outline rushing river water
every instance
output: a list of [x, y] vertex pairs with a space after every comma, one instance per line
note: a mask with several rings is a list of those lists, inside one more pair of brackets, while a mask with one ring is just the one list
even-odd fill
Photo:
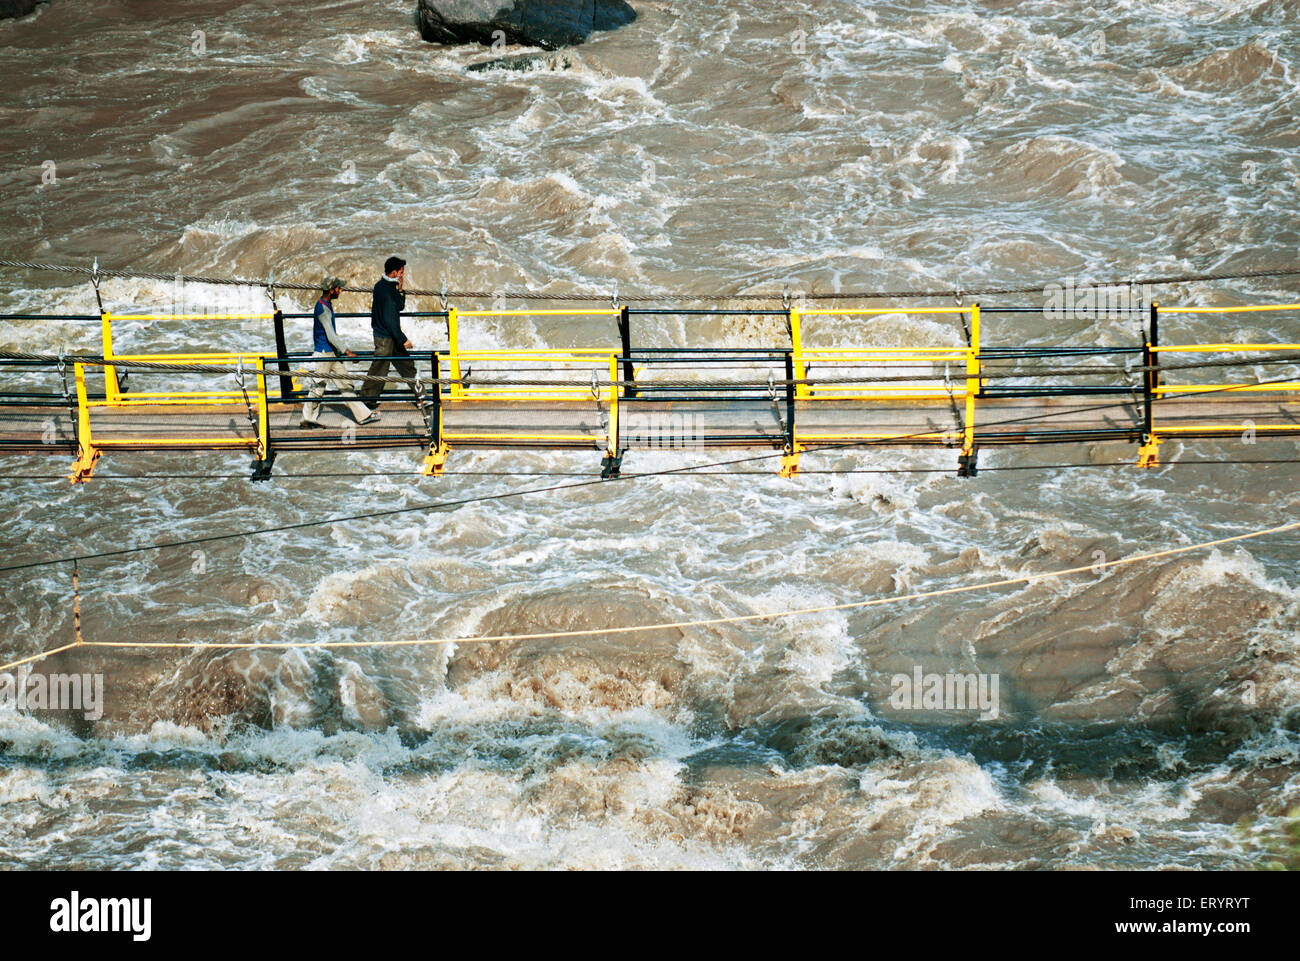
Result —
[[[1176, 0], [1087, 3], [636, 2], [639, 21], [522, 71], [466, 72], [491, 51], [421, 43], [410, 2], [239, 3], [84, 0], [1, 23], [0, 258], [312, 281], [327, 271], [369, 286], [387, 254], [405, 255], [413, 287], [658, 295], [938, 288], [1094, 280], [1293, 262], [1300, 247], [1300, 3]], [[321, 867], [1248, 867], [1261, 857], [1249, 839], [1300, 801], [1297, 543], [1293, 533], [1056, 581], [772, 621], [499, 645], [277, 652], [69, 651], [34, 668], [104, 675], [103, 717], [0, 709], [0, 866]], [[1295, 458], [1293, 441], [1162, 446], [1163, 467], [996, 471], [997, 466], [1133, 461], [1127, 446], [984, 452], [978, 479], [953, 477], [956, 452], [805, 455], [806, 470], [944, 468], [944, 473], [776, 475], [771, 459], [742, 476], [649, 478], [82, 564], [83, 631], [99, 640], [362, 641], [605, 628], [782, 611], [980, 582], [1213, 539], [1296, 519], [1298, 464], [1213, 464]], [[416, 452], [281, 456], [273, 483], [247, 484], [245, 456], [105, 457], [100, 474], [168, 474], [149, 481], [11, 479], [66, 470], [65, 458], [6, 458], [3, 555], [13, 563], [554, 483], [506, 472], [595, 471], [598, 454], [453, 452], [446, 478], [423, 480]], [[67, 565], [0, 575], [0, 661], [66, 643], [73, 629]], [[271, 349], [264, 323], [123, 322], [118, 350]], [[264, 310], [260, 290], [110, 280], [103, 295], [115, 310]], [[986, 344], [1114, 345], [1137, 341], [1130, 319], [1053, 320], [1030, 313], [985, 322]], [[915, 671], [996, 677], [999, 716], [897, 708], [889, 697]], [[894, 316], [823, 321], [805, 335], [820, 346], [959, 344], [952, 321]], [[765, 319], [657, 319], [639, 324], [643, 344], [778, 345], [785, 331]], [[468, 346], [537, 346], [614, 341], [613, 330], [518, 317], [465, 327]], [[95, 312], [92, 289], [54, 274], [3, 272], [0, 311]], [[1238, 321], [1188, 314], [1165, 327], [1169, 341], [1300, 340], [1294, 313]], [[1291, 282], [1259, 280], [1160, 288], [1162, 302], [1188, 304], [1295, 302]], [[96, 350], [97, 323], [3, 321], [3, 349]], [[692, 451], [633, 452], [624, 469], [650, 470], [712, 459]], [[439, 322], [409, 323], [419, 347], [446, 346]], [[368, 348], [368, 324], [342, 322], [353, 346]], [[285, 477], [375, 470], [376, 477]]]

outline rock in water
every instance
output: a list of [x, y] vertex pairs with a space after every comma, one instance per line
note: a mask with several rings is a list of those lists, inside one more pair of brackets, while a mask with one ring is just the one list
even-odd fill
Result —
[[0, 0], [0, 19], [21, 17], [32, 13], [36, 8], [38, 0]]
[[593, 23], [593, 30], [612, 30], [633, 22], [636, 18], [636, 11], [624, 0], [595, 0]]
[[546, 54], [530, 54], [470, 64], [466, 69], [471, 72], [507, 71], [524, 73], [539, 71], [555, 72], [572, 69], [575, 63], [567, 53], [548, 53]]
[[613, 29], [635, 20], [635, 11], [623, 0], [419, 0], [418, 14], [421, 34], [426, 41], [451, 44], [469, 42], [492, 45], [498, 32], [510, 43], [538, 46], [548, 49], [583, 43], [593, 30]]

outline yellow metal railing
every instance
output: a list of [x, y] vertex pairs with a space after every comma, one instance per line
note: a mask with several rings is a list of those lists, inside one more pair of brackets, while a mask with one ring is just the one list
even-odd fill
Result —
[[[468, 354], [460, 352], [460, 319], [466, 318], [518, 317], [535, 316], [568, 317], [619, 317], [622, 308], [514, 310], [473, 310], [463, 311], [453, 307], [448, 307], [449, 375], [452, 381], [450, 392], [453, 399], [476, 396], [462, 385], [462, 361], [476, 356], [485, 357], [490, 354], [522, 354], [575, 353], [570, 351], [477, 351]], [[612, 349], [617, 354], [617, 348], [598, 348], [576, 351], [578, 353], [607, 353]]]
[[[245, 358], [245, 363], [254, 363], [258, 355], [226, 352], [171, 354], [147, 354], [119, 355], [114, 353], [112, 322], [125, 320], [148, 321], [242, 320], [273, 320], [276, 314], [154, 314], [136, 315], [105, 312], [101, 314], [102, 344], [102, 356], [106, 359], [144, 361], [164, 363], [193, 363], [215, 358], [230, 359], [230, 364], [237, 364], [240, 357]], [[152, 398], [152, 402], [185, 403], [189, 402], [202, 403], [198, 398], [211, 397], [213, 403], [225, 401], [229, 392], [125, 392], [120, 390], [116, 365], [109, 364], [104, 367], [106, 401], [111, 407]], [[164, 400], [175, 396], [178, 400]]]
[[[622, 388], [618, 381], [619, 351], [606, 348], [580, 348], [571, 350], [555, 349], [527, 350], [490, 350], [463, 352], [448, 356], [449, 376], [454, 377], [459, 363], [472, 372], [471, 383], [452, 385], [452, 399], [462, 402], [591, 402], [608, 404], [607, 447], [612, 453], [617, 450], [619, 403]], [[590, 442], [592, 435], [584, 433], [451, 431], [443, 435], [443, 440], [554, 442], [559, 443]], [[479, 379], [481, 374], [510, 375], [515, 383], [502, 383]], [[571, 383], [553, 384], [567, 375], [579, 374]], [[519, 380], [548, 381], [540, 384], [518, 384]], [[521, 370], [520, 365], [525, 363], [531, 366]]]
[[[1183, 384], [1173, 385], [1162, 383], [1158, 369], [1158, 354], [1214, 354], [1245, 355], [1250, 353], [1300, 351], [1300, 344], [1232, 343], [1169, 345], [1158, 346], [1148, 343], [1146, 347], [1156, 371], [1152, 376], [1152, 394], [1155, 399], [1198, 394], [1212, 400], [1214, 395], [1259, 392], [1300, 392], [1300, 381]], [[1156, 424], [1153, 419], [1151, 432], [1139, 459], [1140, 466], [1157, 466], [1155, 451], [1161, 435], [1186, 434], [1235, 434], [1263, 432], [1288, 433], [1300, 432], [1300, 424], [1259, 424], [1249, 421], [1233, 424]], [[1229, 314], [1300, 310], [1300, 304], [1250, 305], [1222, 307], [1160, 307], [1159, 314], [1166, 315]], [[1274, 357], [1262, 362], [1271, 364], [1288, 363]]]
[[[241, 360], [250, 367], [248, 375], [257, 381], [252, 387], [225, 391], [173, 391], [119, 392], [107, 366], [105, 400], [90, 399], [86, 382], [86, 363], [74, 363], [77, 403], [77, 434], [79, 450], [70, 479], [75, 483], [88, 478], [103, 449], [142, 446], [208, 448], [216, 447], [254, 448], [260, 461], [265, 459], [269, 450], [269, 401], [264, 356], [247, 354], [172, 354], [167, 355], [114, 355], [114, 359], [124, 362], [139, 361], [165, 362], [201, 366], [238, 366]], [[236, 402], [248, 405], [255, 430], [255, 439], [192, 434], [168, 437], [122, 435], [116, 432], [112, 438], [96, 438], [92, 430], [91, 410], [101, 408], [201, 406], [211, 407]]]
[[[448, 376], [451, 381], [449, 392], [452, 401], [531, 402], [591, 401], [608, 403], [607, 450], [611, 456], [617, 455], [620, 387], [618, 383], [618, 347], [522, 349], [460, 350], [460, 321], [464, 318], [547, 317], [619, 317], [622, 308], [511, 310], [460, 310], [452, 306], [448, 310]], [[442, 441], [480, 441], [550, 443], [583, 443], [591, 441], [589, 433], [533, 432], [452, 431], [441, 434]], [[585, 375], [569, 384], [544, 383], [530, 384], [517, 382], [565, 380], [575, 372]], [[490, 379], [494, 376], [509, 375], [516, 383], [504, 383]], [[609, 378], [602, 385], [600, 377], [607, 369]], [[467, 384], [464, 373], [472, 372]]]
[[[1300, 380], [1292, 381], [1281, 380], [1274, 382], [1206, 383], [1173, 385], [1161, 383], [1152, 389], [1156, 398], [1192, 395], [1213, 399], [1215, 395], [1250, 393], [1300, 393]], [[1210, 344], [1206, 345], [1175, 345], [1150, 348], [1152, 353], [1175, 354], [1200, 354], [1204, 353], [1245, 355], [1251, 353], [1293, 351], [1297, 353], [1294, 361], [1282, 361], [1271, 357], [1265, 364], [1300, 363], [1300, 344]], [[1185, 424], [1156, 426], [1152, 433], [1164, 435], [1183, 433], [1240, 433], [1248, 431], [1269, 432], [1300, 432], [1300, 424], [1259, 424], [1249, 421], [1236, 424]]]
[[[962, 440], [963, 452], [968, 454], [974, 449], [975, 401], [981, 390], [980, 332], [980, 306], [976, 304], [966, 307], [918, 308], [829, 309], [793, 310], [789, 313], [797, 400], [808, 402], [842, 401], [877, 402], [956, 402], [960, 398], [964, 408], [962, 431], [933, 435], [949, 441]], [[805, 317], [897, 315], [970, 315], [968, 347], [882, 348], [835, 348], [806, 350], [801, 323]], [[883, 440], [906, 435], [895, 433], [833, 432], [803, 433], [795, 427], [794, 438], [796, 451], [803, 441]], [[892, 378], [887, 382], [864, 377], [861, 383], [853, 381], [849, 371], [857, 371], [873, 367], [878, 374]], [[813, 368], [828, 371], [817, 378], [809, 377]], [[813, 386], [817, 380], [827, 381], [825, 386]], [[954, 374], [961, 387], [953, 386]], [[906, 380], [891, 379], [906, 376]]]
[[[1190, 354], [1208, 353], [1231, 354], [1300, 351], [1300, 343], [1212, 343], [1205, 344], [1150, 346], [1151, 353]], [[1245, 391], [1286, 392], [1300, 390], [1300, 381], [1267, 383], [1256, 382], [1234, 384], [1197, 384], [1177, 385], [1159, 384], [1154, 388], [1157, 395], [1170, 395], [1211, 391]], [[1281, 305], [1255, 305], [1227, 307], [1160, 308], [1160, 314], [1219, 314], [1291, 310], [1300, 312], [1300, 304]], [[1270, 357], [1265, 363], [1272, 364], [1289, 363]], [[1295, 362], [1300, 364], [1300, 355]]]

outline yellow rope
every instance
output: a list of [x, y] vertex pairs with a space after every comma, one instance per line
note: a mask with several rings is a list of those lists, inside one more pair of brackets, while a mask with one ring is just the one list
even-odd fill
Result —
[[1187, 553], [1300, 528], [1300, 521], [1279, 526], [1190, 545], [1067, 569], [1043, 572], [982, 583], [839, 604], [766, 613], [686, 621], [666, 622], [625, 627], [470, 637], [376, 641], [292, 642], [156, 642], [84, 641], [79, 646], [75, 643], [0, 666], [0, 673], [25, 663], [42, 659], [75, 646], [119, 648], [250, 649], [342, 648], [372, 647], [376, 648], [488, 643], [584, 637], [731, 624], [869, 607], [1013, 585], [1033, 583], [1042, 580], [1130, 565], [1145, 561]]
[[0, 667], [0, 673], [6, 672], [12, 668], [28, 663], [44, 659], [67, 650], [73, 647], [80, 646], [75, 642], [51, 650], [29, 656], [6, 664]]

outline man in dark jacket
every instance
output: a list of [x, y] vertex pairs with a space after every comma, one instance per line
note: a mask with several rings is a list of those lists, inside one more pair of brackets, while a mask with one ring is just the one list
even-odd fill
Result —
[[[406, 358], [413, 344], [401, 328], [401, 313], [405, 308], [404, 277], [405, 260], [395, 256], [387, 259], [384, 266], [384, 275], [375, 286], [372, 300], [371, 319], [375, 358]], [[422, 387], [417, 379], [414, 362], [409, 359], [375, 359], [370, 366], [360, 394], [372, 410], [378, 406], [378, 398], [385, 385], [383, 378], [387, 376], [391, 363], [413, 391], [417, 406], [423, 407], [425, 403]]]

